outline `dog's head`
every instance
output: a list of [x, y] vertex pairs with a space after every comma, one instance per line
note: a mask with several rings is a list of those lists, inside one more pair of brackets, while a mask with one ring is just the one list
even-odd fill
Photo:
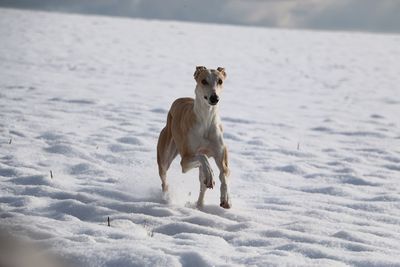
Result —
[[218, 67], [216, 70], [212, 69], [208, 69], [203, 66], [197, 66], [194, 74], [194, 78], [197, 83], [196, 90], [196, 94], [201, 97], [205, 99], [209, 105], [215, 106], [219, 102], [221, 91], [222, 91], [224, 82], [227, 76], [224, 68]]

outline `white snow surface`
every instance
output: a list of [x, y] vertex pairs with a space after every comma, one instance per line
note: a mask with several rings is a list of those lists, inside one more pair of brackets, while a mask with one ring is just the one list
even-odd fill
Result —
[[[359, 33], [302, 31], [101, 17], [0, 9], [0, 225], [14, 234], [44, 244], [57, 254], [79, 266], [400, 266], [400, 36]], [[219, 181], [216, 175], [216, 189], [207, 191], [204, 210], [195, 209], [199, 186], [197, 169], [182, 175], [178, 156], [167, 173], [171, 191], [168, 200], [162, 197], [156, 162], [156, 144], [159, 132], [164, 126], [168, 109], [175, 98], [195, 95], [193, 73], [196, 65], [226, 68], [228, 79], [219, 105], [226, 143], [230, 152], [232, 210], [219, 208]], [[106, 226], [110, 216], [111, 227]]]

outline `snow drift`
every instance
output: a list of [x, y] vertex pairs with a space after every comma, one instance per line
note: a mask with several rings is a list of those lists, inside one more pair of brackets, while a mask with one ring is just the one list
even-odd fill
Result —
[[[78, 266], [400, 266], [400, 185], [399, 74], [400, 36], [283, 30], [58, 14], [0, 9], [0, 227], [51, 249], [54, 253]], [[156, 164], [156, 141], [165, 121], [168, 108], [175, 98], [194, 95], [193, 71], [196, 65], [227, 68], [228, 78], [220, 103], [226, 143], [230, 149], [232, 210], [223, 210], [218, 205], [219, 190], [207, 190], [205, 210], [194, 209], [199, 187], [196, 171], [181, 175], [177, 159], [168, 174], [172, 200], [168, 203], [162, 198]]]

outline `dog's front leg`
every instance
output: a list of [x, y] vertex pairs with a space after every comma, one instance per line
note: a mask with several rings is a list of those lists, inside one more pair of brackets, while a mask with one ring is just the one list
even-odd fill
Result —
[[220, 172], [219, 177], [221, 184], [220, 190], [221, 194], [220, 199], [220, 206], [228, 210], [231, 206], [231, 202], [229, 193], [228, 182], [228, 177], [230, 173], [230, 171], [228, 165], [228, 154], [226, 146], [222, 146], [221, 150], [216, 152], [215, 155], [215, 160]]
[[210, 165], [206, 156], [201, 154], [200, 155], [190, 156], [183, 156], [181, 162], [182, 172], [185, 173], [190, 170], [197, 167], [201, 167], [203, 173], [205, 177], [204, 182], [207, 188], [213, 188], [215, 184], [214, 179], [213, 180], [214, 175]]
[[200, 165], [199, 170], [199, 174], [200, 190], [198, 199], [197, 203], [197, 207], [201, 209], [203, 207], [204, 203], [204, 199], [205, 193], [207, 189], [206, 182], [205, 183], [206, 179], [203, 169]]

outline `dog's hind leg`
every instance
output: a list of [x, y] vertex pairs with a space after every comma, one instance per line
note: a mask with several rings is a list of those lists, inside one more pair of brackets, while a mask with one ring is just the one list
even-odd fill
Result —
[[161, 132], [158, 140], [157, 151], [157, 159], [159, 174], [162, 184], [162, 191], [167, 193], [168, 189], [168, 185], [166, 179], [166, 175], [169, 168], [173, 160], [177, 155], [178, 151], [174, 141], [173, 140], [171, 135], [168, 130], [166, 126]]

